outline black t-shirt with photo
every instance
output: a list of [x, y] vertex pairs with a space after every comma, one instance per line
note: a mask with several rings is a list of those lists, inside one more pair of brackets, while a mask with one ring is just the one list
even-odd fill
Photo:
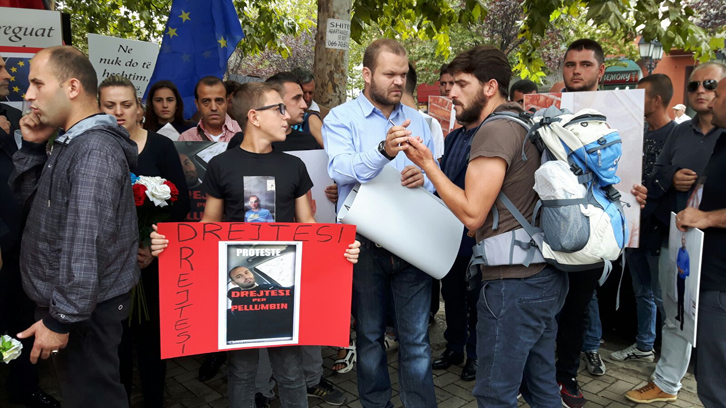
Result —
[[[210, 162], [204, 180], [207, 193], [213, 197], [224, 200], [224, 220], [230, 222], [246, 222], [246, 214], [253, 211], [277, 222], [293, 222], [295, 211], [295, 199], [304, 195], [314, 186], [305, 166], [301, 159], [281, 152], [274, 148], [271, 153], [260, 154], [249, 152], [238, 147], [227, 151], [213, 158]], [[254, 209], [249, 206], [251, 201], [257, 201], [259, 208]]]

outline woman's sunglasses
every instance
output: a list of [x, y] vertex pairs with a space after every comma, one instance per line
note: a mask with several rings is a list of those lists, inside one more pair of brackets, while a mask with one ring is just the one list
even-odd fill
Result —
[[703, 88], [708, 91], [714, 91], [717, 87], [718, 81], [711, 79], [702, 82], [696, 81], [689, 82], [687, 86], [687, 90], [692, 93], [697, 91], [700, 85], [703, 84]]

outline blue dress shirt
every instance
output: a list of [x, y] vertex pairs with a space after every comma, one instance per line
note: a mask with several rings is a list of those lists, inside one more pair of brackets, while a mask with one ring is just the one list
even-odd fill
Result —
[[[352, 188], [358, 183], [365, 183], [375, 178], [386, 164], [394, 166], [399, 172], [409, 165], [415, 165], [400, 151], [391, 162], [379, 152], [377, 147], [381, 141], [385, 140], [388, 130], [393, 126], [390, 121], [400, 126], [407, 118], [412, 120], [407, 129], [412, 131], [412, 137], [420, 136], [430, 151], [435, 151], [430, 129], [423, 116], [413, 109], [398, 103], [387, 120], [380, 110], [372, 105], [362, 92], [358, 98], [332, 109], [326, 117], [322, 129], [325, 150], [328, 156], [328, 174], [338, 184], [339, 192], [337, 206], [339, 210]], [[428, 191], [434, 192], [433, 185], [424, 172], [424, 186]]]

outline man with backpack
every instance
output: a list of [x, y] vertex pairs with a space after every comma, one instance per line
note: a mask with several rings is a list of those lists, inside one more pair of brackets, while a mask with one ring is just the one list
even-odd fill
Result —
[[[566, 274], [544, 263], [541, 256], [539, 262], [482, 266], [473, 279], [482, 280], [478, 304], [477, 345], [478, 368], [476, 384], [473, 391], [479, 406], [496, 407], [510, 407], [515, 403], [519, 389], [523, 384], [523, 396], [530, 405], [556, 407], [561, 403], [557, 384], [554, 375], [554, 342], [557, 325], [555, 316], [562, 306], [567, 290]], [[464, 190], [460, 188], [441, 171], [431, 153], [418, 138], [409, 137], [409, 143], [400, 145], [406, 156], [423, 169], [448, 207], [476, 237], [477, 242], [499, 237], [506, 238], [521, 229], [521, 225], [499, 197], [502, 192], [522, 215], [528, 219], [532, 217], [538, 197], [533, 188], [535, 171], [540, 167], [540, 153], [533, 143], [524, 143], [528, 132], [521, 126], [508, 120], [494, 120], [481, 125], [472, 140]], [[480, 118], [495, 112], [510, 112], [518, 116], [524, 110], [516, 103], [507, 103], [511, 68], [503, 52], [492, 46], [477, 46], [457, 56], [448, 67], [455, 80], [453, 94], [464, 90], [477, 96], [482, 106]], [[528, 160], [522, 158], [523, 147]]]

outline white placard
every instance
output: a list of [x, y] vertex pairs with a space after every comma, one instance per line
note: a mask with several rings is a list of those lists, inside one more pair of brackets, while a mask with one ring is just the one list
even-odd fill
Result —
[[88, 34], [89, 57], [96, 71], [99, 83], [111, 75], [118, 75], [128, 78], [135, 85], [138, 97], [142, 97], [148, 85], [153, 73], [159, 50], [158, 44], [131, 40], [93, 34]]
[[335, 19], [329, 18], [327, 21], [325, 42], [326, 44], [326, 48], [334, 49], [349, 50], [350, 32], [350, 20]]
[[339, 217], [340, 223], [357, 225], [357, 232], [435, 278], [440, 280], [448, 273], [458, 253], [464, 226], [446, 206], [443, 202], [423, 187], [409, 188], [402, 186], [400, 173], [392, 166], [386, 165], [377, 177], [366, 183], [353, 188], [340, 210]]
[[56, 11], [52, 11], [16, 8], [10, 8], [0, 7], [0, 47], [16, 47], [45, 48], [55, 46], [62, 45], [62, 36], [61, 13]]

